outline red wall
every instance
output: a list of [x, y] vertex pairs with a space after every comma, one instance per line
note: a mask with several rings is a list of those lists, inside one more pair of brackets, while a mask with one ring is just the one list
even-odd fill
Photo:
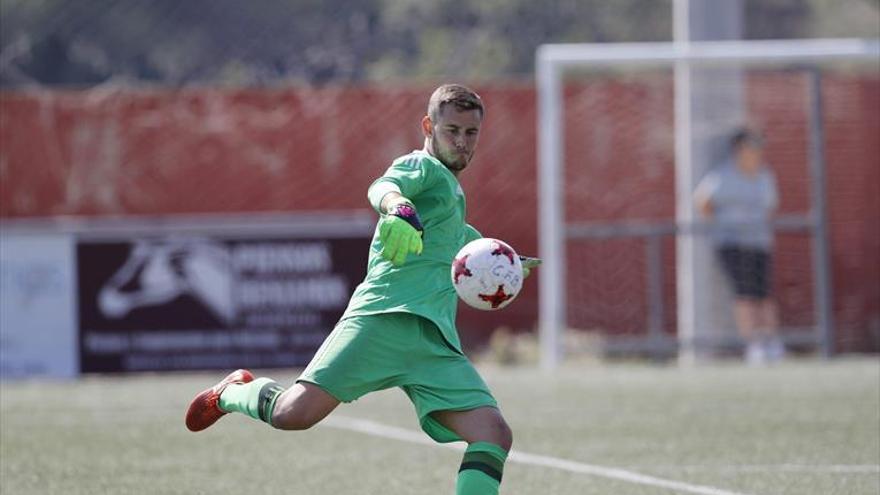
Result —
[[[0, 199], [3, 219], [63, 215], [160, 215], [180, 213], [288, 211], [367, 208], [366, 187], [396, 157], [422, 145], [418, 127], [430, 86], [374, 86], [356, 88], [141, 91], [131, 89], [0, 94], [3, 122], [0, 138]], [[674, 210], [672, 82], [666, 75], [625, 81], [595, 80], [566, 89], [566, 213], [571, 220], [672, 219]], [[880, 133], [880, 80], [837, 75], [824, 81], [835, 309], [839, 343], [843, 350], [880, 350], [880, 170], [878, 140]], [[469, 220], [487, 236], [504, 238], [525, 254], [537, 252], [535, 92], [530, 85], [477, 86], [489, 109], [476, 159], [461, 179], [470, 203]], [[573, 326], [622, 333], [641, 332], [645, 318], [643, 245], [637, 241], [604, 242], [569, 246], [571, 308], [568, 315]], [[795, 74], [752, 76], [748, 84], [750, 112], [768, 130], [767, 156], [779, 176], [783, 212], [804, 212], [809, 202], [806, 160], [805, 79]], [[793, 326], [812, 323], [809, 245], [807, 236], [781, 235], [777, 251], [777, 286], [785, 322]], [[497, 314], [463, 310], [460, 325], [465, 340], [500, 325], [531, 329], [536, 319], [536, 284], [532, 281], [516, 304]], [[674, 329], [674, 255], [672, 242], [667, 239], [664, 270], [667, 299], [667, 329]]]

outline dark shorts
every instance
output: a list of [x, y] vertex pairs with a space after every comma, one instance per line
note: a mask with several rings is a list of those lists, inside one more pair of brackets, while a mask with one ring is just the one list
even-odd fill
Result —
[[740, 297], [758, 299], [763, 299], [769, 296], [771, 285], [770, 271], [772, 262], [770, 254], [763, 249], [737, 246], [723, 246], [718, 249], [718, 255], [723, 267], [736, 295]]

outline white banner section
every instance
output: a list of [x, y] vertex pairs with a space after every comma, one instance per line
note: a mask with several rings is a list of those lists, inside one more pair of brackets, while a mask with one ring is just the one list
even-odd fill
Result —
[[0, 232], [0, 369], [3, 379], [36, 376], [72, 377], [77, 375], [79, 369], [76, 318], [74, 239], [70, 234], [46, 234], [18, 233], [5, 229]]

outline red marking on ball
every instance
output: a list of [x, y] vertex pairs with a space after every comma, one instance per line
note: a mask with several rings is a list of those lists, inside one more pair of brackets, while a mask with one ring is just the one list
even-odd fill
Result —
[[457, 284], [459, 283], [459, 276], [472, 276], [472, 272], [466, 267], [466, 262], [469, 255], [466, 255], [462, 257], [454, 260], [453, 264], [454, 270], [454, 283]]
[[509, 295], [504, 292], [502, 285], [499, 285], [498, 288], [494, 294], [479, 294], [479, 298], [484, 301], [490, 302], [492, 308], [496, 309], [502, 304], [506, 301], [513, 298], [513, 295]]
[[505, 244], [499, 242], [496, 246], [499, 246], [490, 253], [494, 256], [502, 255], [507, 256], [512, 266], [514, 263], [514, 257], [515, 253], [510, 247]]

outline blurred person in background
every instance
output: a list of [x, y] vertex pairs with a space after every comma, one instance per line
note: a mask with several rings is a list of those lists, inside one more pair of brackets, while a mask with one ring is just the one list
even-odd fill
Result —
[[[429, 99], [427, 114], [421, 120], [424, 148], [395, 159], [384, 175], [370, 185], [367, 196], [380, 217], [372, 242], [366, 278], [354, 291], [345, 313], [300, 377], [288, 389], [267, 377], [255, 378], [248, 370], [238, 370], [194, 398], [185, 417], [188, 429], [201, 432], [228, 412], [240, 412], [282, 430], [306, 430], [321, 421], [342, 402], [350, 402], [370, 392], [399, 386], [413, 403], [424, 431], [438, 443], [464, 441], [468, 444], [457, 476], [456, 495], [497, 495], [513, 436], [490, 390], [462, 350], [455, 324], [457, 296], [450, 279], [451, 262], [462, 246], [483, 236], [465, 221], [465, 197], [457, 176], [467, 167], [475, 151], [484, 114], [482, 99], [464, 85], [440, 85]], [[524, 262], [524, 277], [538, 261]], [[423, 493], [416, 486], [410, 492]]]
[[774, 173], [763, 160], [763, 136], [754, 129], [744, 127], [735, 131], [729, 142], [729, 158], [711, 170], [700, 182], [695, 192], [695, 203], [700, 214], [712, 224], [711, 232], [716, 253], [735, 295], [734, 318], [740, 335], [746, 344], [745, 359], [750, 364], [761, 364], [778, 361], [784, 357], [785, 348], [778, 334], [778, 310], [771, 293], [772, 252], [774, 241], [772, 219], [778, 204], [778, 195]]

